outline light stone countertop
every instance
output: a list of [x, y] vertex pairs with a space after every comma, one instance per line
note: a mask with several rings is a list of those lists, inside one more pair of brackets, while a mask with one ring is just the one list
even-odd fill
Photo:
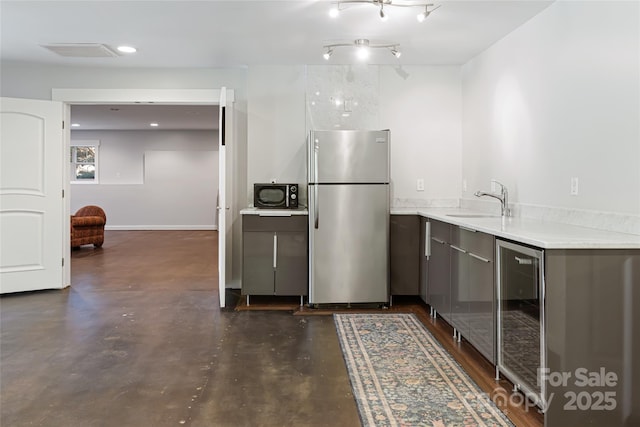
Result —
[[640, 235], [620, 233], [554, 222], [523, 218], [507, 218], [503, 219], [498, 216], [484, 217], [457, 217], [448, 215], [466, 215], [470, 214], [489, 215], [485, 213], [456, 208], [427, 208], [414, 207], [410, 208], [391, 208], [391, 214], [400, 215], [418, 215], [486, 233], [545, 249], [640, 249]]
[[251, 207], [240, 210], [240, 214], [243, 215], [273, 216], [280, 217], [284, 217], [296, 215], [308, 215], [308, 211], [306, 207], [302, 207], [297, 209], [266, 209], [260, 208]]

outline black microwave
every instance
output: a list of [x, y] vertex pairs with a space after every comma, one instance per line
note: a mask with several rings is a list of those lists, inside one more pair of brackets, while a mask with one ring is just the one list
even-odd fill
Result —
[[258, 208], [279, 209], [298, 209], [298, 184], [264, 183], [256, 183], [254, 186], [254, 207]]

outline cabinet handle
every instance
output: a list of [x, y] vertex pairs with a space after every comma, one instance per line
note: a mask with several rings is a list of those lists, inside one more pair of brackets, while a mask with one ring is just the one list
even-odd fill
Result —
[[470, 255], [470, 256], [483, 262], [489, 263], [491, 262], [490, 260], [475, 254], [470, 252], [467, 253]]
[[446, 242], [441, 240], [434, 237], [433, 237], [430, 239], [440, 244], [446, 244]]
[[430, 235], [430, 222], [427, 221], [425, 224], [425, 240], [424, 255], [428, 260], [431, 254], [431, 247], [430, 240], [431, 242]]
[[478, 231], [473, 229], [472, 229], [461, 226], [458, 226], [459, 228], [460, 229], [471, 232], [475, 233]]
[[462, 253], [467, 253], [466, 251], [454, 245], [450, 245], [450, 247]]
[[274, 233], [273, 240], [273, 268], [276, 269], [277, 267], [277, 235], [278, 234]]
[[515, 260], [521, 265], [531, 265], [533, 264], [533, 260], [530, 258], [523, 258], [515, 256], [514, 255]]

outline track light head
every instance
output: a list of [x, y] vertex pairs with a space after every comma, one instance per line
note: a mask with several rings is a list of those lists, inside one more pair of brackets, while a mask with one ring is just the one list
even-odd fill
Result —
[[326, 52], [323, 54], [323, 58], [326, 60], [329, 60], [333, 52], [333, 49], [329, 48], [328, 48]]
[[396, 49], [398, 48], [394, 47], [389, 49], [391, 50], [390, 51], [394, 57], [399, 58], [402, 54], [402, 52]]
[[381, 1], [380, 5], [380, 9], [379, 12], [380, 20], [384, 22], [385, 21], [387, 21], [388, 17], [386, 13], [385, 13], [383, 8], [383, 4]]
[[336, 18], [339, 16], [340, 12], [337, 4], [336, 3], [329, 11], [329, 16], [332, 18]]
[[358, 47], [356, 54], [357, 58], [361, 60], [366, 60], [369, 56], [369, 48], [367, 47], [361, 46], [363, 47]]
[[369, 56], [369, 40], [367, 39], [358, 39], [354, 41], [354, 45], [357, 47], [357, 51], [356, 56], [357, 54], [358, 59], [363, 60], [367, 59]]
[[441, 6], [442, 5], [438, 5], [431, 10], [428, 10], [429, 6], [433, 6], [433, 4], [426, 4], [425, 7], [424, 11], [418, 14], [416, 18], [418, 22], [422, 23], [426, 18], [430, 16], [430, 14]]

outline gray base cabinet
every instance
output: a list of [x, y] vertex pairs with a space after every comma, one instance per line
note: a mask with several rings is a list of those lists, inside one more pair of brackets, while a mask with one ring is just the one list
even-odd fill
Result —
[[546, 381], [546, 399], [551, 402], [545, 414], [545, 427], [584, 426], [640, 426], [640, 319], [640, 250], [596, 249], [578, 250], [545, 250], [545, 277], [546, 285], [545, 308], [546, 360], [550, 375], [565, 375], [566, 381]]
[[480, 352], [493, 363], [495, 363], [495, 327], [494, 286], [495, 254], [495, 236], [459, 227], [453, 226], [451, 232], [451, 258], [450, 262], [451, 274], [451, 325]]
[[421, 287], [426, 293], [425, 301], [464, 338], [466, 339], [488, 359], [495, 364], [495, 327], [494, 300], [495, 236], [463, 228], [432, 219], [423, 219], [421, 226], [422, 239], [421, 244]]
[[308, 221], [306, 216], [275, 217], [261, 217], [257, 215], [244, 215], [243, 220], [243, 246], [242, 291], [244, 295], [308, 295], [308, 240], [307, 225]]
[[451, 321], [451, 284], [450, 253], [451, 225], [437, 220], [430, 220], [430, 255], [428, 263], [427, 283], [428, 289], [428, 297], [430, 305], [443, 318], [449, 322]]
[[390, 234], [389, 238], [390, 246], [390, 283], [391, 295], [418, 295], [420, 291], [419, 287], [420, 285], [419, 266], [420, 262], [419, 252], [420, 236], [420, 218], [416, 215], [390, 215]]

